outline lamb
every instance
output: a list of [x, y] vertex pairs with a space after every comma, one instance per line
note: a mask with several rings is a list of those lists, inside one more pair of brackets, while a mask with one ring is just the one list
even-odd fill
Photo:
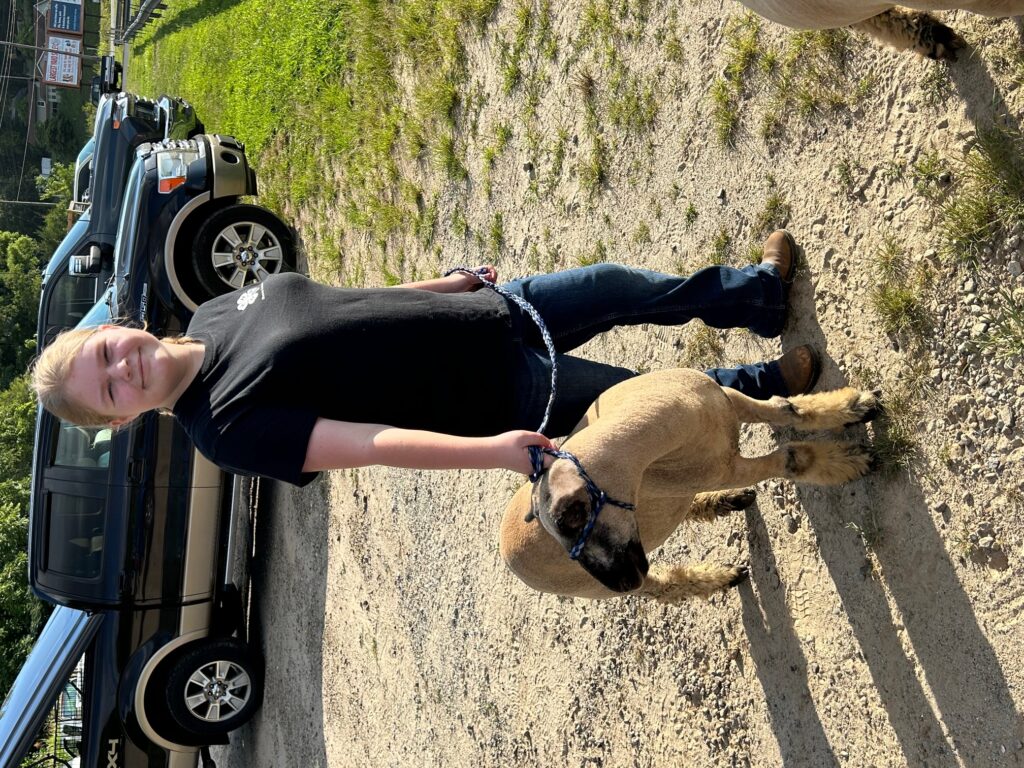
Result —
[[710, 521], [750, 505], [756, 496], [748, 485], [777, 475], [801, 482], [834, 485], [865, 475], [873, 461], [868, 451], [857, 443], [831, 441], [791, 442], [764, 456], [748, 459], [739, 454], [739, 423], [762, 422], [804, 430], [835, 429], [872, 420], [881, 410], [878, 394], [849, 388], [820, 393], [759, 401], [722, 387], [699, 371], [675, 369], [646, 374], [614, 386], [597, 399], [562, 448], [575, 456], [596, 485], [613, 501], [604, 504], [575, 561], [568, 555], [591, 518], [592, 500], [580, 473], [570, 459], [558, 458], [536, 482], [519, 488], [506, 509], [501, 526], [499, 548], [504, 561], [517, 577], [535, 590], [585, 598], [610, 598], [629, 592], [663, 602], [678, 602], [689, 596], [705, 596], [743, 581], [746, 569], [733, 565], [679, 565], [649, 570], [647, 554], [661, 545], [683, 520]]
[[772, 21], [789, 27], [803, 29], [826, 29], [847, 26], [867, 34], [899, 50], [912, 50], [931, 59], [956, 61], [958, 51], [966, 46], [965, 41], [950, 28], [924, 11], [960, 9], [992, 17], [1018, 16], [1024, 13], [1024, 0], [961, 0], [957, 2], [943, 2], [935, 0], [910, 0], [902, 7], [876, 0], [739, 0], [744, 6]]

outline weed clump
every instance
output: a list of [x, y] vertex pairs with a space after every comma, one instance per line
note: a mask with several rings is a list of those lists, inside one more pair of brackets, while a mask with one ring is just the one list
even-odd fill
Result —
[[1007, 232], [1024, 227], [1024, 141], [1024, 137], [1019, 131], [1002, 128], [979, 131], [977, 142], [959, 166], [957, 180], [949, 194], [941, 204], [939, 229], [941, 249], [945, 257], [973, 268], [978, 266], [983, 255], [994, 247], [998, 238]]
[[887, 236], [875, 259], [878, 276], [878, 282], [871, 295], [871, 302], [880, 319], [884, 331], [891, 336], [902, 337], [914, 342], [920, 342], [931, 329], [932, 320], [923, 295], [929, 286], [930, 276], [922, 269], [910, 270], [908, 257], [902, 244], [891, 236]]

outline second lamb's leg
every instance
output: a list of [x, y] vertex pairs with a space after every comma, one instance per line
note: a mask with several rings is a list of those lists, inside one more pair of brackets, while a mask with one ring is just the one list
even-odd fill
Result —
[[774, 477], [783, 477], [801, 482], [823, 485], [836, 485], [864, 476], [873, 466], [872, 456], [865, 448], [855, 443], [845, 442], [822, 441], [818, 442], [791, 442], [764, 456], [751, 458], [739, 456], [735, 459], [734, 470], [727, 479], [730, 486], [751, 484]]
[[848, 387], [830, 391], [787, 398], [773, 397], [768, 400], [755, 400], [729, 388], [723, 388], [740, 422], [747, 423], [767, 423], [780, 426], [791, 426], [804, 431], [836, 429], [870, 421], [878, 416], [882, 409], [879, 397], [880, 391], [870, 392]]
[[745, 488], [743, 489], [734, 489], [696, 494], [684, 519], [691, 519], [709, 522], [728, 515], [733, 512], [745, 509], [753, 503], [756, 497], [755, 488]]
[[894, 8], [852, 25], [852, 29], [865, 33], [898, 50], [912, 50], [931, 59], [957, 61], [957, 50], [967, 47], [966, 43], [956, 32], [927, 13], [916, 11]]
[[699, 563], [694, 565], [682, 565], [652, 568], [640, 588], [633, 593], [665, 603], [678, 603], [690, 597], [708, 597], [717, 591], [738, 585], [748, 577], [748, 570], [742, 566], [719, 565]]

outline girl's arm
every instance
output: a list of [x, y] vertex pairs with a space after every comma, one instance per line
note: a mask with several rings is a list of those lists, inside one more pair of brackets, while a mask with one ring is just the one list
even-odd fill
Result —
[[303, 472], [376, 465], [423, 469], [446, 469], [461, 468], [478, 469], [503, 468], [529, 475], [532, 471], [527, 448], [531, 445], [554, 448], [554, 443], [539, 433], [519, 430], [488, 437], [461, 437], [426, 431], [402, 429], [383, 425], [346, 422], [320, 418], [315, 423], [307, 448]]
[[[481, 282], [475, 277], [462, 273], [454, 273], [446, 277], [401, 284], [394, 287], [411, 288], [442, 293], [457, 293], [475, 290], [481, 287]], [[484, 269], [488, 271], [481, 276], [489, 282], [497, 282], [497, 269], [491, 265], [484, 265], [473, 270]]]

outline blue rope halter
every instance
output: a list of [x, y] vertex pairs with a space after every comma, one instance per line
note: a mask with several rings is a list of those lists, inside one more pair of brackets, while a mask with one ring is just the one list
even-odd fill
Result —
[[[597, 486], [584, 469], [578, 458], [572, 452], [529, 446], [528, 450], [533, 471], [529, 476], [532, 483], [536, 483], [545, 471], [543, 464], [544, 454], [571, 461], [584, 481], [591, 504], [591, 510], [587, 523], [576, 542], [569, 551], [570, 559], [578, 559], [596, 523], [598, 515], [606, 503], [631, 511], [635, 509], [635, 505], [610, 498]], [[525, 299], [483, 278], [486, 270], [474, 270], [464, 267], [457, 267], [446, 271], [445, 277], [457, 272], [470, 275], [480, 280], [481, 284], [516, 304], [528, 314], [540, 331], [551, 362], [551, 385], [549, 397], [542, 421], [536, 432], [543, 433], [548, 423], [556, 395], [557, 383], [557, 357], [553, 340], [539, 312]]]
[[583, 480], [591, 503], [591, 511], [586, 525], [575, 543], [569, 551], [570, 558], [574, 560], [578, 559], [596, 523], [598, 515], [605, 504], [611, 504], [630, 511], [636, 510], [634, 504], [613, 499], [600, 489], [585, 470], [577, 457], [570, 452], [530, 446], [529, 450], [533, 472], [530, 476], [530, 480], [535, 483], [544, 471], [543, 462], [543, 454], [571, 461], [575, 465], [580, 476]]

